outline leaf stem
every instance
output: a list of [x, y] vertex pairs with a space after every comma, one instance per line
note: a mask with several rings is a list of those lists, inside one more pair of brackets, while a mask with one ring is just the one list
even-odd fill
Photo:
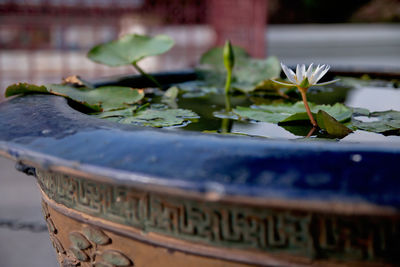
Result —
[[152, 76], [148, 74], [142, 69], [136, 64], [138, 63], [132, 63], [133, 67], [142, 75], [144, 76], [151, 81], [158, 87], [161, 89], [162, 89], [162, 87], [160, 83]]
[[298, 87], [299, 91], [300, 91], [305, 108], [308, 116], [311, 122], [311, 123], [314, 127], [318, 127], [318, 125], [314, 118], [312, 114], [307, 100], [306, 95], [307, 88], [304, 88]]

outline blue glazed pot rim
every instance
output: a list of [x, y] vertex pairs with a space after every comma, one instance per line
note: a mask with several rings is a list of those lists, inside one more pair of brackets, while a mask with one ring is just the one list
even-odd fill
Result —
[[15, 98], [0, 104], [0, 137], [0, 154], [32, 165], [40, 169], [61, 172], [104, 181], [173, 193], [179, 193], [219, 200], [238, 200], [254, 204], [289, 205], [306, 208], [313, 206], [323, 209], [341, 206], [339, 211], [356, 212], [379, 211], [393, 213], [400, 208], [400, 181], [397, 168], [400, 161], [400, 146], [392, 144], [355, 144], [323, 142], [295, 142], [287, 140], [268, 140], [257, 138], [222, 136], [144, 128], [118, 124], [94, 118], [72, 109], [63, 98], [47, 95], [31, 95]]

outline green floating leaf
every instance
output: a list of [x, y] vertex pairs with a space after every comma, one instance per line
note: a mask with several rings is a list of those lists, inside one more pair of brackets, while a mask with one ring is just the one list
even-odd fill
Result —
[[94, 86], [89, 82], [81, 78], [81, 77], [77, 75], [73, 75], [63, 79], [62, 85], [70, 85], [76, 87], [86, 87], [92, 89], [94, 89]]
[[[308, 116], [307, 112], [298, 112], [300, 113], [296, 113], [288, 117], [281, 121], [280, 122], [281, 124], [297, 121], [308, 121], [310, 120]], [[312, 114], [315, 118], [316, 114], [312, 112]]]
[[24, 83], [15, 83], [17, 84], [13, 84], [7, 87], [5, 93], [5, 97], [8, 97], [21, 94], [40, 93], [48, 93], [48, 91], [46, 87], [44, 86], [40, 86], [32, 84]]
[[362, 108], [351, 108], [353, 113], [353, 116], [368, 116], [370, 115], [370, 111], [368, 109]]
[[111, 240], [103, 231], [90, 227], [85, 227], [83, 230], [84, 235], [91, 241], [99, 245], [104, 245], [108, 244]]
[[91, 49], [88, 54], [88, 58], [96, 62], [111, 66], [119, 66], [135, 64], [142, 59], [149, 56], [153, 56], [161, 54], [171, 49], [174, 44], [174, 40], [165, 35], [158, 35], [154, 37], [144, 36], [146, 35], [130, 34], [124, 36], [118, 40], [96, 46]]
[[53, 94], [63, 96], [69, 98], [90, 108], [97, 111], [108, 111], [117, 109], [126, 108], [128, 104], [132, 104], [136, 103], [141, 100], [145, 96], [143, 90], [133, 89], [128, 87], [112, 86], [108, 86], [100, 87], [95, 89], [81, 88], [77, 88], [66, 85], [62, 85], [52, 84], [46, 86], [49, 92]]
[[[312, 126], [309, 122], [308, 124], [279, 124], [280, 126], [289, 132], [295, 135], [296, 136], [306, 136], [309, 134], [313, 127]], [[316, 129], [313, 133], [313, 135], [318, 135], [318, 131]], [[314, 139], [315, 138], [311, 139], [314, 140]], [[297, 138], [296, 140], [298, 140]]]
[[[250, 107], [242, 107], [238, 106], [232, 111], [238, 115], [238, 116], [253, 120], [265, 122], [276, 123], [282, 122], [285, 123], [291, 122], [308, 120], [308, 117], [306, 117], [306, 111], [302, 102], [298, 102], [294, 104], [287, 103], [283, 103], [274, 105], [262, 105]], [[315, 114], [320, 110], [322, 110], [326, 112], [339, 121], [342, 122], [346, 121], [350, 119], [352, 115], [352, 111], [348, 108], [342, 104], [338, 103], [332, 106], [328, 105], [316, 105], [312, 103], [309, 103], [311, 111]]]
[[80, 233], [78, 232], [72, 232], [70, 233], [69, 234], [69, 238], [72, 244], [75, 248], [81, 249], [83, 250], [88, 248], [91, 246], [90, 242], [86, 239], [87, 238]]
[[187, 82], [177, 85], [179, 89], [183, 91], [185, 93], [181, 96], [184, 98], [191, 98], [202, 97], [211, 94], [216, 94], [224, 92], [222, 87], [211, 86], [206, 83], [203, 81], [196, 80], [194, 81]]
[[367, 75], [365, 75], [360, 78], [350, 77], [340, 77], [342, 76], [336, 77], [340, 79], [339, 83], [343, 86], [352, 88], [373, 87], [387, 87], [392, 88], [396, 87], [396, 86], [399, 81], [397, 80], [387, 81], [389, 80], [372, 79]]
[[95, 115], [96, 117], [104, 119], [104, 118], [123, 117], [133, 116], [135, 112], [138, 108], [138, 106], [134, 106], [129, 108], [123, 109], [110, 111], [102, 112], [100, 113]]
[[127, 266], [131, 265], [131, 262], [126, 256], [119, 252], [114, 250], [105, 250], [102, 254], [102, 256], [103, 260], [107, 262], [116, 266]]
[[[371, 113], [369, 117], [364, 117], [373, 121], [361, 121], [362, 117], [354, 117], [352, 122], [355, 127], [362, 130], [379, 133], [383, 133], [392, 131], [396, 131], [400, 130], [400, 111], [390, 110], [389, 111], [379, 112], [375, 112]], [[397, 131], [396, 135], [400, 134]]]
[[234, 113], [241, 117], [246, 118], [252, 120], [263, 122], [277, 123], [284, 120], [286, 118], [290, 116], [292, 116], [288, 113], [278, 113], [270, 112], [263, 110], [259, 108], [258, 109], [250, 107], [245, 107], [239, 106], [234, 109], [233, 110]]
[[318, 125], [321, 129], [323, 129], [330, 135], [338, 138], [342, 138], [353, 132], [353, 131], [342, 124], [335, 119], [326, 112], [322, 110], [319, 110], [316, 117]]
[[181, 125], [189, 119], [196, 119], [200, 117], [197, 114], [189, 110], [181, 109], [148, 109], [141, 111], [137, 112], [134, 116], [123, 118], [117, 122], [128, 124], [133, 124], [141, 126], [162, 127], [166, 127], [170, 126]]

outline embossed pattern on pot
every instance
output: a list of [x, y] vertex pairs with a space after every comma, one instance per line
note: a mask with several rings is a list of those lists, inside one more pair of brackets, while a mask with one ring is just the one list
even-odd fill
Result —
[[370, 216], [349, 216], [267, 208], [217, 203], [211, 203], [161, 195], [149, 192], [138, 191], [132, 188], [98, 182], [57, 174], [38, 171], [38, 181], [45, 194], [56, 202], [70, 208], [113, 222], [137, 228], [147, 232], [154, 232], [185, 240], [221, 247], [228, 247], [264, 251], [270, 253], [282, 253], [291, 255], [304, 256], [308, 258], [334, 258], [342, 260], [349, 260], [376, 261], [394, 253], [396, 249], [396, 241], [400, 237], [399, 226], [399, 218], [395, 217], [374, 218]]

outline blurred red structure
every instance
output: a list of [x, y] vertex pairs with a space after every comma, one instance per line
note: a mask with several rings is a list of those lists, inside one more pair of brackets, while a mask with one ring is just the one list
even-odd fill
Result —
[[253, 57], [264, 57], [266, 49], [265, 44], [265, 35], [267, 16], [267, 0], [249, 0], [245, 1], [241, 0], [214, 0], [210, 2], [210, 20], [216, 32], [218, 45], [222, 45], [229, 38], [234, 44], [244, 47]]
[[85, 77], [99, 77], [132, 72], [132, 68], [120, 68], [112, 69], [92, 63], [85, 58], [86, 51], [95, 44], [112, 40], [122, 34], [134, 32], [153, 35], [163, 33], [170, 35], [175, 39], [176, 45], [170, 52], [155, 61], [154, 59], [142, 62], [149, 71], [181, 69], [194, 66], [201, 54], [215, 44], [221, 44], [227, 39], [247, 49], [252, 55], [262, 57], [265, 51], [265, 31], [268, 0], [116, 0], [17, 0], [2, 0], [0, 6], [0, 91], [4, 90], [5, 86], [16, 81], [23, 81], [39, 83], [58, 81], [61, 77], [78, 73]]

